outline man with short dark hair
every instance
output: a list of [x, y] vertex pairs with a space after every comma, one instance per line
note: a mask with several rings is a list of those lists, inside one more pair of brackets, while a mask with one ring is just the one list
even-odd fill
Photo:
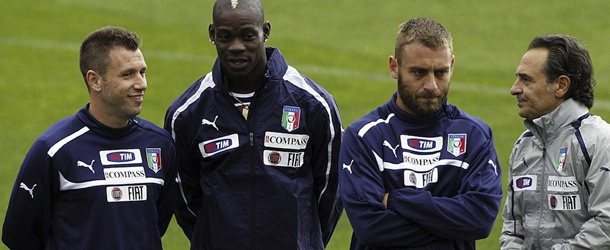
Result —
[[532, 40], [516, 71], [517, 78], [509, 92], [516, 97], [520, 116], [526, 119], [524, 123], [527, 129], [518, 139], [513, 148], [509, 161], [510, 165], [508, 177], [507, 197], [502, 216], [504, 220], [500, 241], [502, 249], [566, 249], [610, 249], [610, 175], [610, 126], [601, 117], [588, 113], [593, 104], [594, 87], [593, 69], [589, 53], [585, 47], [574, 38], [566, 35], [541, 35]]
[[415, 18], [400, 25], [396, 40], [395, 56], [389, 57], [389, 67], [392, 78], [397, 79], [398, 89], [390, 101], [367, 114], [346, 129], [340, 156], [340, 194], [354, 232], [350, 249], [366, 250], [387, 249], [475, 249], [475, 240], [486, 238], [491, 231], [500, 206], [502, 196], [501, 173], [494, 146], [492, 130], [482, 121], [465, 113], [447, 102], [450, 79], [454, 68], [454, 60], [451, 34], [439, 23], [429, 18]]
[[89, 92], [90, 102], [75, 114], [55, 123], [36, 140], [25, 158], [15, 182], [4, 223], [2, 240], [11, 249], [104, 249], [162, 249], [161, 237], [165, 232], [171, 219], [175, 204], [176, 151], [169, 133], [150, 122], [137, 117], [141, 110], [147, 83], [145, 75], [147, 67], [140, 49], [140, 41], [135, 33], [118, 27], [104, 27], [90, 34], [82, 44], [80, 51], [80, 68]]
[[210, 42], [215, 46], [218, 56], [211, 72], [195, 82], [170, 106], [166, 114], [165, 127], [175, 139], [180, 162], [178, 179], [182, 198], [178, 203], [176, 218], [191, 243], [191, 249], [262, 249], [293, 249], [322, 250], [328, 242], [343, 209], [338, 196], [338, 156], [342, 133], [342, 125], [334, 99], [326, 90], [287, 64], [279, 49], [265, 46], [272, 26], [264, 20], [262, 4], [257, 0], [219, 0], [214, 5], [213, 22], [209, 27]]

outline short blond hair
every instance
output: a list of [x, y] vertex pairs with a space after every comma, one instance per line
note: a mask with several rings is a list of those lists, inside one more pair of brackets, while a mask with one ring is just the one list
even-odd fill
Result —
[[431, 48], [448, 48], [452, 51], [453, 50], [451, 33], [442, 25], [440, 23], [428, 18], [415, 18], [401, 24], [396, 38], [395, 52], [395, 56], [400, 64], [401, 53], [402, 49], [407, 45], [416, 42], [420, 43], [425, 46]]

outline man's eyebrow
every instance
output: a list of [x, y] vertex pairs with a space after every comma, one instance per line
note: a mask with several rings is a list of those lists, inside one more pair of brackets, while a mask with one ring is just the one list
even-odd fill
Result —
[[[423, 70], [428, 71], [429, 69], [430, 68], [419, 66], [409, 66], [408, 69], [411, 70]], [[451, 68], [448, 66], [447, 67], [437, 68], [433, 70], [435, 71], [443, 71], [448, 70]]]
[[408, 69], [411, 70], [425, 70], [427, 71], [428, 69], [424, 67], [418, 66], [409, 66]]
[[[249, 30], [256, 30], [257, 28], [257, 26], [253, 25], [245, 25], [243, 26], [242, 26], [237, 29], [238, 31]], [[216, 29], [219, 30], [226, 31], [230, 31], [234, 30], [233, 28], [229, 27], [221, 26], [217, 26]]]
[[528, 74], [524, 73], [515, 72], [517, 73], [514, 74], [518, 77], [523, 78], [530, 78]]

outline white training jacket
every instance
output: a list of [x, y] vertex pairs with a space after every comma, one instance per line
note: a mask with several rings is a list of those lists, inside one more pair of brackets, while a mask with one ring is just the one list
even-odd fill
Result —
[[610, 249], [610, 125], [598, 116], [589, 114], [587, 108], [580, 103], [569, 98], [554, 111], [532, 121], [524, 121], [528, 130], [523, 133], [514, 145], [509, 161], [507, 196], [502, 216], [504, 220], [500, 239], [501, 249]]

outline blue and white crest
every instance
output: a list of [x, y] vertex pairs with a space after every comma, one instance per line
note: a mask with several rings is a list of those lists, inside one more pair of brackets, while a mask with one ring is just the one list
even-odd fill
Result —
[[283, 107], [283, 112], [281, 124], [288, 132], [291, 132], [299, 128], [300, 120], [300, 115], [301, 111], [300, 107], [286, 106]]
[[558, 171], [562, 171], [565, 168], [567, 157], [568, 148], [561, 148], [557, 162], [556, 168]]
[[146, 148], [146, 153], [148, 165], [148, 167], [156, 173], [162, 168], [161, 161], [161, 149], [159, 148]]
[[448, 134], [447, 151], [456, 157], [465, 153], [466, 152], [467, 134], [463, 133], [464, 134]]

